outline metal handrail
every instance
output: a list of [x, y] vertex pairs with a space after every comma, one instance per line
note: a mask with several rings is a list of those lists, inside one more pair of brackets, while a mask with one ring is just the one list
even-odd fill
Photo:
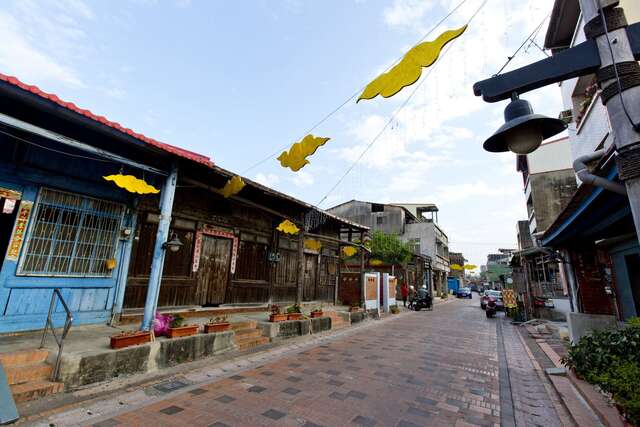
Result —
[[[72, 325], [73, 320], [73, 316], [62, 295], [59, 288], [55, 288], [53, 291], [48, 314], [44, 328], [41, 343], [39, 348], [44, 348], [46, 339], [47, 329], [50, 328], [53, 336], [58, 346], [58, 352], [52, 376], [52, 381], [56, 381], [58, 376], [61, 361], [61, 357], [64, 343], [64, 341]], [[52, 317], [55, 306], [56, 295], [57, 296], [66, 313], [66, 319], [61, 336], [57, 336], [53, 322]]]

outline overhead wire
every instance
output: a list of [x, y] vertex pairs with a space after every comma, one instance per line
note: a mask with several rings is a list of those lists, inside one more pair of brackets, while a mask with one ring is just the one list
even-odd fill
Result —
[[550, 15], [549, 12], [543, 19], [535, 29], [529, 35], [516, 50], [512, 55], [507, 57], [507, 60], [494, 75], [494, 77], [500, 74], [507, 66], [517, 55], [527, 42], [531, 40], [531, 38], [541, 30], [542, 26], [547, 19]]
[[[406, 106], [429, 76], [450, 50], [455, 42], [455, 41], [446, 47], [435, 63], [429, 68], [424, 76], [413, 89], [409, 95], [398, 108], [397, 108], [389, 119], [381, 129], [367, 145], [361, 153], [338, 180], [320, 200], [315, 206], [320, 206], [328, 197], [343, 181], [369, 150], [378, 140], [399, 114]], [[468, 26], [471, 22], [488, 2], [488, 0], [484, 0], [467, 22]]]
[[[365, 89], [367, 85], [364, 85], [355, 92], [311, 127], [302, 135], [297, 139], [301, 139], [308, 134], [309, 134], [325, 122]], [[423, 42], [432, 32], [458, 10], [462, 6], [469, 0], [462, 0], [434, 25], [416, 44]], [[255, 168], [263, 164], [276, 156], [289, 147], [292, 143], [288, 143], [261, 160], [257, 162], [243, 171], [241, 175], [244, 175]], [[386, 72], [402, 60], [403, 56], [400, 56], [382, 72]]]

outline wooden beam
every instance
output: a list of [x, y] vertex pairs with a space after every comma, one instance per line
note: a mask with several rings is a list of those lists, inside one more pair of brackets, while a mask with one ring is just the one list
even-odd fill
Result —
[[[299, 220], [295, 218], [251, 201], [238, 196], [233, 196], [229, 198], [247, 206], [252, 207], [282, 218], [287, 219], [299, 225], [304, 225]], [[189, 178], [182, 178], [181, 180], [186, 183], [201, 188], [208, 190], [215, 193], [219, 195], [218, 188], [208, 185], [196, 180]]]

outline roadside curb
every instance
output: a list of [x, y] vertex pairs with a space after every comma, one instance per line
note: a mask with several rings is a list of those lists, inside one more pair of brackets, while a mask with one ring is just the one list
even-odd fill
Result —
[[[628, 425], [624, 421], [616, 408], [610, 404], [604, 395], [596, 390], [594, 386], [578, 378], [573, 371], [564, 367], [561, 362], [561, 358], [552, 347], [542, 340], [535, 340], [540, 348], [553, 364], [557, 368], [564, 369], [566, 374], [560, 377], [566, 379], [564, 381], [569, 383], [580, 398], [598, 418], [601, 423], [607, 427], [627, 427]], [[547, 372], [546, 375], [568, 410], [574, 420], [579, 417], [572, 413], [572, 408], [564, 400], [566, 397], [566, 390], [563, 389], [563, 384], [553, 380], [553, 377], [558, 377]], [[520, 338], [524, 341], [523, 337]]]

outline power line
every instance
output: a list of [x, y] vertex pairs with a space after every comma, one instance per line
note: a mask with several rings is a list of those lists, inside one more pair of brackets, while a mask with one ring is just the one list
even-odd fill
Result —
[[540, 23], [522, 43], [516, 50], [512, 55], [507, 57], [508, 59], [500, 69], [496, 72], [494, 76], [499, 75], [507, 66], [517, 55], [527, 42], [531, 40], [537, 32], [539, 32], [542, 26], [546, 20], [551, 14], [547, 14]]
[[[422, 80], [416, 85], [411, 93], [392, 115], [379, 132], [369, 143], [358, 157], [350, 166], [334, 185], [320, 200], [315, 206], [320, 206], [327, 198], [342, 182], [369, 150], [379, 139], [389, 126], [391, 124], [412, 98], [421, 86], [427, 79], [431, 73], [446, 55], [454, 44], [449, 44], [439, 57], [435, 64], [430, 67]], [[468, 26], [486, 4], [488, 0], [484, 0], [467, 22]]]
[[[359, 89], [310, 128], [302, 135], [297, 139], [301, 139], [321, 125], [346, 105], [365, 89], [367, 84]], [[423, 42], [435, 29], [452, 15], [464, 4], [469, 0], [462, 0], [430, 29], [416, 44]], [[288, 143], [261, 160], [257, 162], [242, 172], [242, 176], [255, 168], [278, 155], [292, 144]], [[382, 72], [386, 72], [402, 60], [403, 56], [398, 58]]]
[[120, 163], [112, 160], [98, 158], [75, 154], [70, 153], [60, 150], [52, 148], [24, 139], [5, 131], [1, 130], [0, 129], [0, 133], [8, 136], [20, 141], [37, 147], [46, 150], [54, 152], [71, 157], [90, 160], [102, 162], [107, 163], [119, 164]]

